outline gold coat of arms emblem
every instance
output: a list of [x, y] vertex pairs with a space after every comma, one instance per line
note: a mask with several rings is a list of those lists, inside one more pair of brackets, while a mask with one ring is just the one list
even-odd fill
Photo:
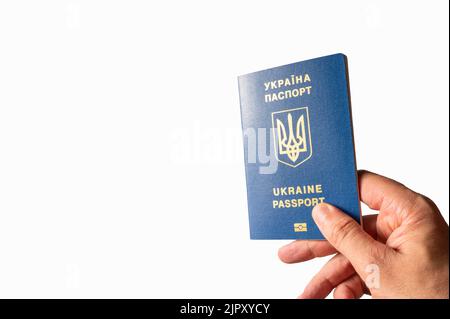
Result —
[[302, 107], [272, 113], [272, 124], [274, 132], [274, 140], [277, 160], [282, 163], [291, 167], [296, 167], [308, 160], [312, 155], [311, 135], [309, 117], [309, 112], [307, 107]]

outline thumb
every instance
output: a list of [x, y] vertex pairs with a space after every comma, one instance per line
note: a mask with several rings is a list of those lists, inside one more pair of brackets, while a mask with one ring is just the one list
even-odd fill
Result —
[[363, 229], [357, 222], [348, 215], [344, 213], [339, 209], [331, 205], [323, 203], [314, 207], [312, 215], [314, 220], [322, 233], [331, 245], [348, 259], [360, 276], [364, 276], [367, 265], [375, 264], [379, 265], [380, 259], [383, 255], [386, 246], [375, 240], [367, 233]]

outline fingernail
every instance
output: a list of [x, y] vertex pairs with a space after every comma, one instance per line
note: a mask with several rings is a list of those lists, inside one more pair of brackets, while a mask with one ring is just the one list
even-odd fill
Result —
[[320, 203], [322, 204], [316, 205], [313, 209], [312, 214], [314, 221], [318, 224], [322, 224], [324, 223], [327, 216], [326, 216], [330, 210], [328, 205], [323, 203]]

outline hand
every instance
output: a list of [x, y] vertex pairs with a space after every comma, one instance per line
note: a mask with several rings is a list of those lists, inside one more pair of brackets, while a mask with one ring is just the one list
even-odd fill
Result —
[[434, 203], [424, 196], [414, 192], [396, 181], [363, 170], [359, 174], [360, 195], [362, 201], [372, 209], [379, 211], [379, 215], [370, 215], [363, 218], [364, 229], [350, 217], [335, 207], [328, 204], [317, 205], [313, 210], [313, 218], [327, 241], [295, 241], [279, 249], [279, 258], [286, 263], [304, 262], [313, 258], [336, 254], [313, 278], [307, 286], [300, 298], [324, 298], [334, 289], [334, 298], [359, 298], [365, 293], [369, 293], [375, 298], [449, 298], [449, 231], [448, 226]]

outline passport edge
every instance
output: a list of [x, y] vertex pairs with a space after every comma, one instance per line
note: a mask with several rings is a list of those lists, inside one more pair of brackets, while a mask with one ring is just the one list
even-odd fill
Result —
[[247, 76], [260, 73], [260, 72], [264, 72], [274, 70], [280, 68], [289, 66], [300, 63], [313, 61], [316, 60], [324, 58], [329, 58], [334, 56], [338, 57], [342, 57], [346, 62], [347, 60], [347, 56], [343, 53], [339, 52], [337, 53], [331, 54], [309, 59], [298, 61], [269, 68], [251, 72], [242, 74], [237, 76], [238, 80]]

